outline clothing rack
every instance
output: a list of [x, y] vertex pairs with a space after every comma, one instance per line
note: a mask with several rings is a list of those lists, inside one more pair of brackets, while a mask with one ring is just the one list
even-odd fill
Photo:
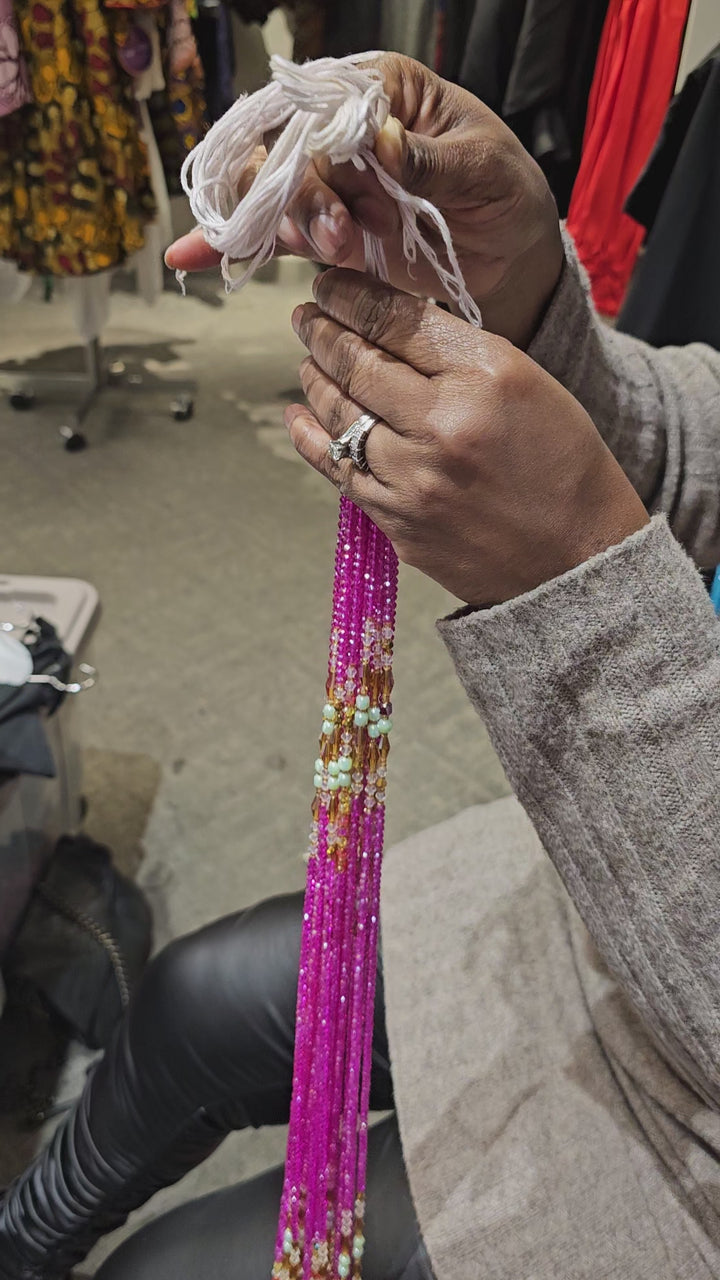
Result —
[[193, 416], [194, 402], [191, 392], [195, 384], [187, 380], [153, 378], [139, 361], [129, 356], [106, 360], [99, 338], [94, 338], [83, 347], [85, 369], [83, 373], [55, 371], [47, 372], [0, 369], [0, 384], [8, 389], [10, 406], [17, 411], [31, 410], [40, 396], [79, 388], [81, 400], [62, 414], [58, 427], [66, 451], [77, 452], [87, 447], [88, 440], [81, 428], [106, 389], [122, 386], [132, 392], [140, 390], [161, 390], [174, 393], [168, 410], [175, 420], [186, 421]]

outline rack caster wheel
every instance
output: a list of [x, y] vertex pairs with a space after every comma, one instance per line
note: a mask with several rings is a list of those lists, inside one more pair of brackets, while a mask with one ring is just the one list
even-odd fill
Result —
[[31, 409], [35, 403], [35, 396], [33, 392], [29, 391], [17, 391], [10, 394], [9, 399], [11, 407], [18, 411], [23, 411]]
[[172, 416], [176, 421], [186, 421], [192, 418], [194, 413], [194, 402], [190, 396], [186, 395], [179, 395], [171, 404], [170, 408]]
[[69, 452], [77, 452], [86, 448], [88, 443], [86, 438], [83, 434], [68, 427], [60, 427], [60, 433], [64, 442], [64, 448]]

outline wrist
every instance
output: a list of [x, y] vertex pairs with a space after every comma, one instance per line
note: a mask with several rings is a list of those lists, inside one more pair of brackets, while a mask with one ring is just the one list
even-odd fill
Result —
[[582, 517], [576, 521], [568, 545], [568, 562], [565, 567], [565, 572], [618, 545], [650, 523], [650, 517], [643, 503], [612, 456], [608, 455], [607, 475], [599, 477], [582, 504]]
[[505, 338], [520, 350], [526, 350], [540, 327], [559, 283], [565, 263], [565, 254], [559, 222], [555, 221], [542, 237], [517, 258], [497, 291], [484, 298], [475, 298], [482, 311], [484, 326], [488, 331]]

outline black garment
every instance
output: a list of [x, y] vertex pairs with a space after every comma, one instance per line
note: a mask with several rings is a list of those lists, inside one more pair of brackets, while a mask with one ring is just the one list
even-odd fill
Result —
[[720, 349], [720, 138], [720, 46], [689, 78], [670, 106], [658, 144], [627, 203], [627, 212], [650, 231], [646, 246], [616, 326], [655, 345], [682, 345], [699, 340]]
[[381, 0], [352, 0], [352, 3], [329, 0], [325, 7], [324, 36], [325, 55], [338, 57], [350, 54], [378, 49], [381, 17]]
[[436, 51], [435, 69], [446, 79], [459, 83], [461, 68], [467, 46], [469, 32], [475, 9], [475, 0], [443, 0], [438, 9], [438, 45]]
[[457, 79], [459, 84], [473, 93], [496, 113], [502, 114], [503, 104], [522, 27], [527, 0], [476, 0]]
[[77, 1037], [92, 1048], [105, 1048], [126, 1008], [147, 961], [152, 941], [152, 912], [139, 886], [115, 870], [109, 849], [84, 835], [60, 837], [48, 866], [34, 891], [19, 931], [3, 961], [3, 975], [10, 995], [32, 989]]
[[[279, 1167], [245, 1183], [215, 1193], [170, 1212], [142, 1229], [114, 1254], [96, 1275], [96, 1280], [268, 1280], [274, 1250], [283, 1173]], [[363, 1280], [432, 1280], [427, 1254], [418, 1235], [404, 1167], [396, 1120], [393, 1116], [371, 1129], [369, 1136], [369, 1176], [367, 1210], [367, 1248], [363, 1263]]]
[[[587, 106], [608, 0], [476, 0], [457, 80], [503, 117], [541, 166], [555, 195], [561, 217], [566, 213], [581, 154]], [[460, 0], [451, 0], [457, 19], [462, 27], [464, 18]]]
[[[148, 966], [129, 1011], [73, 1111], [46, 1148], [0, 1203], [0, 1280], [59, 1280], [85, 1256], [99, 1236], [117, 1226], [159, 1188], [173, 1183], [209, 1155], [232, 1129], [288, 1122], [291, 1092], [295, 1010], [302, 913], [302, 895], [276, 898], [218, 922], [170, 945]], [[182, 1210], [165, 1224], [162, 1220], [125, 1246], [104, 1270], [105, 1280], [122, 1276], [198, 1280], [260, 1280], [270, 1274], [274, 1231], [269, 1228], [279, 1209], [278, 1172]], [[364, 1280], [433, 1280], [412, 1207], [396, 1129], [391, 1120], [373, 1137], [368, 1189], [368, 1249]], [[382, 972], [378, 975], [371, 1101], [373, 1110], [390, 1110], [393, 1099], [383, 1007]], [[235, 1207], [220, 1228], [228, 1204]]]
[[228, 110], [235, 100], [233, 80], [234, 72], [234, 49], [229, 10], [223, 0], [200, 0], [193, 23], [193, 29], [201, 62], [204, 70], [206, 106], [209, 122], [214, 123]]

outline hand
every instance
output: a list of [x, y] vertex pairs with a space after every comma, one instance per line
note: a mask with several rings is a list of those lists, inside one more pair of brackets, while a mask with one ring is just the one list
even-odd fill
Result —
[[[620, 541], [649, 522], [644, 507], [583, 408], [564, 388], [505, 340], [476, 329], [431, 304], [342, 268], [324, 273], [315, 280], [315, 302], [296, 308], [292, 324], [311, 354], [301, 365], [302, 383], [310, 408], [290, 405], [285, 420], [298, 453], [370, 515], [391, 540], [401, 560], [415, 566], [472, 606], [495, 604], [529, 591]], [[380, 419], [367, 439], [368, 474], [360, 472], [349, 460], [333, 463], [327, 446], [366, 410]]]
[[[445, 216], [470, 290], [483, 312], [486, 327], [523, 347], [530, 341], [559, 278], [563, 256], [556, 206], [540, 169], [501, 120], [467, 92], [443, 80], [410, 58], [386, 53], [379, 60], [393, 115], [377, 138], [375, 152], [383, 165], [406, 189], [435, 203]], [[427, 264], [419, 262], [413, 278], [408, 273], [396, 207], [370, 173], [361, 174], [351, 165], [309, 165], [304, 184], [282, 225], [278, 250], [363, 271], [362, 227], [383, 237], [392, 284], [426, 296], [437, 296], [439, 282]], [[193, 271], [218, 263], [219, 257], [196, 231], [176, 242], [165, 255], [169, 266]], [[261, 148], [243, 182], [248, 186], [267, 155]]]

